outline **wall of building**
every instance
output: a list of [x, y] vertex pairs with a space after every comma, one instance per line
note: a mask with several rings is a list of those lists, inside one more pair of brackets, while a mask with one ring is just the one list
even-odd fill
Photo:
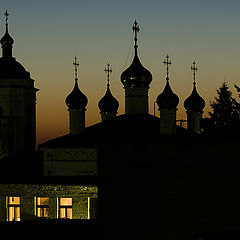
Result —
[[97, 148], [44, 148], [44, 176], [72, 176], [93, 175], [97, 174]]
[[[59, 217], [58, 206], [59, 202], [59, 198], [72, 198], [72, 219], [88, 219], [89, 211], [88, 198], [97, 198], [97, 187], [88, 185], [84, 186], [74, 185], [44, 184], [0, 184], [0, 221], [7, 221], [7, 197], [20, 197], [20, 215], [21, 221], [25, 220], [29, 220], [36, 219], [36, 197], [49, 197], [49, 219], [55, 219]], [[91, 211], [95, 211], [92, 208]]]

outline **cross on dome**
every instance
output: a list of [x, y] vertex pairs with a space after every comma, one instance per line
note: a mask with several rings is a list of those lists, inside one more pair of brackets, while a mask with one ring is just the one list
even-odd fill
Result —
[[135, 43], [134, 47], [137, 48], [138, 46], [137, 47], [137, 42], [138, 38], [137, 37], [137, 33], [138, 33], [140, 29], [138, 24], [136, 20], [135, 21], [133, 26], [132, 29], [134, 33], [134, 39]]
[[77, 75], [78, 75], [77, 72], [77, 67], [79, 67], [79, 62], [77, 61], [77, 57], [75, 56], [73, 63], [75, 70], [75, 80], [77, 81], [78, 80]]
[[6, 25], [8, 25], [8, 18], [9, 14], [7, 10], [6, 10], [4, 14], [5, 16]]
[[169, 78], [169, 67], [172, 63], [171, 64], [171, 60], [169, 60], [170, 57], [168, 55], [167, 53], [166, 60], [165, 59], [163, 63], [165, 63], [163, 64], [167, 66], [167, 78], [166, 78], [168, 82]]
[[110, 73], [112, 73], [112, 68], [111, 70], [110, 65], [108, 62], [107, 66], [108, 67], [104, 69], [104, 72], [107, 73], [107, 86], [111, 85], [109, 83], [110, 77]]
[[195, 86], [196, 82], [196, 73], [198, 69], [197, 68], [195, 61], [194, 60], [192, 67], [191, 65], [191, 69], [193, 73], [193, 79], [194, 81], [193, 83]]

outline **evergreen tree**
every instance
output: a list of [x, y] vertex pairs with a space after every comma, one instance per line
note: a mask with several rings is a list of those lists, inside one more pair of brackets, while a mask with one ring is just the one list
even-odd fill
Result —
[[212, 107], [213, 112], [209, 112], [210, 117], [213, 122], [218, 130], [222, 131], [222, 133], [225, 133], [232, 134], [238, 131], [240, 124], [240, 105], [232, 96], [232, 92], [230, 91], [228, 86], [226, 82], [223, 82], [222, 86], [216, 91], [218, 95], [213, 102], [210, 102], [210, 106]]

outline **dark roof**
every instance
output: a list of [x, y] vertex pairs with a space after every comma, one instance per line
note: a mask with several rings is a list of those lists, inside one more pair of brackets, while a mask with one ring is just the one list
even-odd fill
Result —
[[[159, 118], [149, 114], [124, 114], [114, 118], [101, 122], [86, 128], [84, 132], [79, 134], [69, 134], [50, 140], [39, 145], [39, 149], [47, 147], [65, 147], [69, 148], [80, 147], [96, 147], [103, 143], [114, 142], [119, 143], [143, 143], [151, 141], [157, 141], [161, 135], [160, 134], [160, 125]], [[177, 126], [176, 135], [183, 135], [187, 134], [187, 130], [183, 128]]]

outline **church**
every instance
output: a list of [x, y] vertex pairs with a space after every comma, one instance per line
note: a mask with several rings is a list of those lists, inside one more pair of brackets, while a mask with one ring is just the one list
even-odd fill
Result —
[[187, 129], [176, 125], [177, 108], [179, 103], [179, 96], [172, 90], [169, 69], [172, 63], [168, 54], [163, 63], [166, 67], [166, 80], [164, 89], [156, 98], [159, 111], [159, 117], [149, 114], [149, 103], [148, 92], [153, 79], [150, 71], [143, 66], [138, 55], [138, 40], [139, 24], [135, 21], [132, 28], [134, 35], [134, 55], [131, 65], [119, 76], [125, 92], [125, 114], [117, 116], [119, 103], [111, 91], [110, 82], [111, 67], [109, 63], [105, 69], [107, 80], [106, 91], [103, 97], [99, 100], [98, 105], [102, 121], [89, 127], [85, 127], [85, 117], [89, 95], [82, 92], [78, 79], [78, 59], [74, 58], [75, 76], [73, 89], [65, 99], [69, 117], [69, 134], [50, 140], [39, 145], [39, 149], [35, 152], [36, 126], [36, 94], [38, 90], [34, 85], [34, 81], [22, 65], [12, 56], [13, 40], [8, 31], [8, 14], [6, 10], [5, 33], [1, 40], [2, 54], [0, 61], [0, 138], [1, 148], [0, 223], [15, 222], [35, 223], [40, 221], [55, 224], [60, 219], [63, 227], [69, 226], [64, 220], [77, 222], [77, 229], [91, 239], [113, 239], [113, 234], [123, 239], [167, 239], [171, 240], [182, 239], [186, 240], [215, 239], [230, 239], [231, 232], [240, 233], [240, 213], [238, 187], [240, 181], [239, 172], [239, 157], [238, 148], [240, 140], [236, 138], [221, 138], [213, 135], [209, 136], [202, 132], [201, 121], [205, 102], [197, 90], [196, 77], [197, 67], [194, 61], [191, 67], [193, 74], [193, 89], [184, 103], [187, 116]]

